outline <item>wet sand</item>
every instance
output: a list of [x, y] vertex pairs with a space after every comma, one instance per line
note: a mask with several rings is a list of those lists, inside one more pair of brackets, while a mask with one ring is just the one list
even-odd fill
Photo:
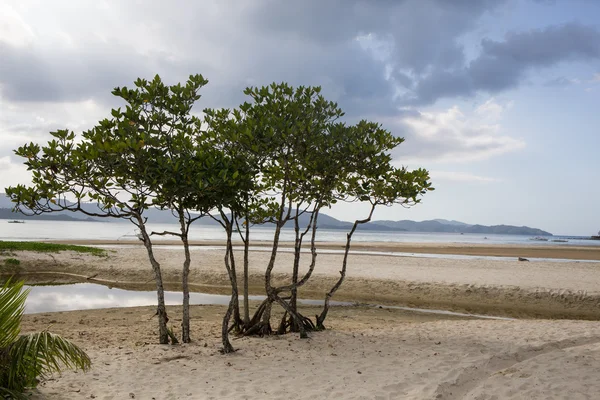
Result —
[[[600, 260], [600, 246], [582, 246], [542, 244], [522, 245], [498, 245], [451, 243], [414, 243], [380, 242], [353, 242], [351, 251], [364, 251], [452, 255], [540, 258], [568, 259], [577, 260]], [[115, 246], [120, 245], [137, 245], [140, 241], [126, 240], [70, 240], [66, 241], [49, 241], [55, 243], [86, 245], [94, 245], [98, 246], [107, 245]], [[190, 245], [198, 247], [225, 246], [225, 242], [217, 240], [204, 240], [202, 241], [190, 241]], [[344, 250], [345, 243], [339, 242], [318, 243], [318, 248], [325, 250]], [[156, 242], [156, 246], [167, 245], [181, 245], [180, 241], [174, 240], [161, 240]], [[265, 241], [255, 241], [252, 246], [270, 248], [272, 243]], [[293, 243], [282, 241], [279, 245], [284, 248], [293, 248]]]

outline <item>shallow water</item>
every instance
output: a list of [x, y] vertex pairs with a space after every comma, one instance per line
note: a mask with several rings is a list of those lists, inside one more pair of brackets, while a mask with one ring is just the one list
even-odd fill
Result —
[[[488, 256], [480, 255], [435, 254], [423, 253], [394, 252], [392, 251], [387, 252], [381, 251], [359, 250], [351, 250], [348, 254], [361, 255], [376, 255], [398, 257], [430, 258], [437, 259], [474, 260], [514, 261], [517, 257]], [[532, 262], [571, 262], [598, 263], [600, 260], [583, 260], [571, 259], [549, 258], [526, 258]], [[225, 246], [191, 246], [190, 250], [194, 252], [199, 252], [213, 250], [225, 250]], [[126, 244], [121, 245], [92, 245], [92, 247], [119, 249], [140, 247], [142, 245]], [[319, 249], [318, 254], [343, 254], [345, 250], [327, 249]], [[272, 252], [271, 248], [256, 246], [250, 246], [248, 250], [258, 252]], [[160, 248], [165, 249], [182, 249], [181, 245], [161, 245]], [[295, 249], [282, 247], [278, 249], [278, 253], [292, 253]], [[234, 250], [242, 251], [244, 247], [238, 246], [233, 246]], [[310, 253], [310, 249], [306, 248], [300, 250], [303, 253]]]
[[[87, 283], [75, 283], [77, 284], [53, 285], [39, 285], [25, 286], [31, 290], [26, 302], [25, 313], [33, 313], [80, 310], [119, 307], [128, 307], [157, 305], [156, 291], [139, 291], [119, 289], [97, 284]], [[230, 296], [191, 292], [190, 297], [190, 304], [195, 305], [229, 305]], [[165, 304], [170, 305], [180, 305], [182, 301], [182, 292], [165, 291]], [[323, 305], [323, 300], [298, 300], [304, 304]], [[263, 300], [265, 296], [249, 296], [250, 300]], [[332, 302], [333, 305], [348, 305], [352, 303], [340, 302]]]
[[[149, 306], [157, 304], [156, 292], [150, 291], [136, 291], [111, 288], [103, 285], [87, 283], [76, 283], [78, 284], [55, 285], [40, 285], [26, 286], [30, 291], [25, 307], [25, 314], [49, 312], [67, 311], [122, 307]], [[443, 310], [414, 308], [398, 306], [366, 305], [371, 307], [395, 309], [412, 312], [490, 319], [510, 320], [510, 318], [461, 313]], [[200, 293], [192, 292], [190, 296], [190, 305], [228, 305], [231, 296]], [[180, 305], [182, 293], [167, 291], [165, 295], [165, 301], [167, 305]], [[298, 299], [299, 303], [309, 305], [323, 305], [323, 300]], [[351, 302], [330, 301], [330, 306], [350, 306], [355, 304]], [[250, 296], [250, 300], [263, 300], [265, 296]]]
[[[5, 220], [0, 220], [0, 240], [123, 240], [128, 241], [135, 240], [135, 227], [129, 223], [103, 222], [41, 221], [29, 220], [22, 224], [10, 224]], [[359, 228], [353, 237], [353, 242], [429, 243], [505, 244], [522, 244], [539, 246], [552, 245], [570, 246], [575, 245], [600, 246], [600, 241], [588, 240], [589, 237], [574, 237], [555, 236], [549, 239], [568, 239], [566, 243], [536, 241], [530, 240], [531, 236], [519, 235], [437, 233], [403, 232], [391, 232], [364, 231]], [[225, 235], [223, 229], [218, 227], [195, 224], [190, 228], [190, 240], [225, 240]], [[347, 232], [343, 230], [334, 230], [320, 229], [317, 238], [318, 242], [335, 242], [345, 241]], [[252, 240], [268, 241], [273, 239], [273, 229], [268, 227], [255, 227], [251, 230]], [[166, 224], [149, 224], [148, 229], [156, 231], [177, 230], [178, 226]], [[286, 241], [293, 240], [294, 234], [293, 229], [283, 229], [281, 240]], [[156, 241], [165, 240], [173, 240], [173, 237], [156, 237]], [[239, 242], [239, 237], [233, 237]]]

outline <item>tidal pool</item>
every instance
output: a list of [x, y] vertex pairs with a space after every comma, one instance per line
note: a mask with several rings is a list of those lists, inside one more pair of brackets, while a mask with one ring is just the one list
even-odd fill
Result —
[[[31, 290], [25, 305], [25, 314], [107, 308], [120, 307], [151, 306], [157, 304], [156, 291], [139, 291], [119, 289], [97, 284], [87, 283], [76, 283], [74, 284], [52, 285], [37, 285], [25, 286]], [[428, 313], [461, 317], [510, 320], [510, 318], [454, 312], [444, 310], [426, 309], [396, 306], [389, 306], [369, 304], [360, 304], [369, 307], [395, 309], [409, 312]], [[220, 295], [192, 292], [190, 296], [190, 305], [227, 305], [230, 299], [229, 295]], [[165, 291], [165, 301], [167, 305], [180, 305], [182, 301], [182, 296], [181, 292]], [[298, 299], [301, 304], [312, 305], [323, 305], [323, 300]], [[355, 304], [351, 302], [331, 301], [330, 306], [351, 306]], [[265, 296], [250, 296], [250, 300], [262, 301]]]
[[[157, 304], [156, 291], [139, 291], [119, 289], [97, 284], [87, 283], [76, 283], [74, 284], [52, 285], [36, 285], [26, 286], [30, 291], [25, 308], [25, 314], [35, 313], [80, 310], [119, 307], [149, 306]], [[190, 292], [190, 305], [229, 305], [230, 296]], [[180, 305], [182, 301], [182, 292], [165, 291], [165, 304], [170, 305]], [[323, 305], [323, 300], [299, 300], [301, 304]], [[351, 305], [352, 303], [331, 301], [330, 305]], [[265, 296], [249, 296], [250, 300], [263, 300]]]

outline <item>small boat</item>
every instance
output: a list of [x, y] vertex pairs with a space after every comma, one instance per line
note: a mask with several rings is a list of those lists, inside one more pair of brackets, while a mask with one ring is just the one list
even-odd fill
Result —
[[26, 222], [25, 221], [13, 220], [9, 220], [8, 223], [17, 223], [21, 224]]
[[550, 241], [554, 242], [563, 243], [569, 242], [567, 241], [569, 240], [561, 239], [554, 239]]
[[591, 236], [591, 240], [600, 240], [600, 231], [599, 231], [597, 236], [595, 235]]
[[538, 241], [544, 241], [544, 242], [548, 241], [548, 239], [540, 236], [536, 236], [538, 237], [530, 238], [529, 239], [529, 240]]

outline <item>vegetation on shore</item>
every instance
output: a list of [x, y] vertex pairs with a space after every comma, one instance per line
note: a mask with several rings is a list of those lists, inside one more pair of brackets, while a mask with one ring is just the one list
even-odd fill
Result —
[[[391, 152], [404, 141], [375, 122], [363, 120], [351, 125], [341, 120], [345, 113], [336, 104], [323, 98], [320, 87], [292, 87], [285, 83], [274, 83], [268, 86], [247, 88], [244, 92], [248, 100], [235, 109], [205, 110], [203, 120], [191, 113], [194, 103], [200, 99], [199, 90], [209, 82], [200, 75], [192, 75], [186, 83], [168, 86], [157, 76], [152, 80], [137, 79], [134, 88], [115, 88], [113, 94], [125, 103], [125, 107], [111, 110], [111, 118], [103, 120], [79, 137], [66, 129], [50, 133], [54, 137], [44, 146], [29, 142], [15, 151], [32, 173], [32, 186], [19, 185], [5, 189], [19, 211], [36, 215], [64, 211], [79, 212], [92, 217], [127, 219], [137, 227], [154, 273], [157, 293], [157, 311], [160, 343], [177, 343], [173, 331], [168, 329], [161, 266], [153, 252], [153, 235], [173, 235], [182, 241], [185, 256], [182, 269], [183, 313], [181, 329], [182, 342], [189, 342], [189, 296], [188, 279], [191, 257], [188, 240], [189, 226], [201, 217], [214, 218], [227, 233], [227, 245], [223, 260], [231, 285], [231, 300], [222, 324], [223, 353], [234, 351], [229, 339], [230, 332], [242, 335], [263, 335], [298, 332], [303, 339], [310, 331], [324, 329], [330, 300], [345, 280], [347, 262], [353, 234], [359, 226], [369, 222], [376, 208], [395, 205], [409, 207], [419, 203], [423, 195], [432, 189], [427, 170], [393, 165]], [[320, 212], [338, 202], [362, 203], [365, 215], [358, 215], [348, 230], [339, 278], [324, 295], [325, 305], [314, 320], [301, 314], [297, 307], [297, 290], [310, 280], [317, 265], [317, 242]], [[250, 226], [268, 223], [276, 224], [270, 258], [264, 269], [265, 300], [250, 314], [248, 304], [248, 250], [251, 243]], [[290, 270], [291, 280], [284, 285], [276, 284], [273, 270], [278, 253], [281, 230], [289, 222], [295, 227], [294, 258]], [[173, 231], [153, 232], [148, 229], [145, 211], [154, 207], [170, 211], [179, 228]], [[240, 235], [245, 248], [241, 262], [235, 258], [232, 243], [233, 234]], [[240, 279], [243, 287], [244, 315], [240, 313], [238, 286]], [[308, 258], [308, 272], [300, 274], [301, 258]], [[272, 321], [276, 306], [284, 313], [280, 321]], [[302, 253], [301, 249], [305, 242], [310, 242], [310, 253]], [[91, 201], [97, 206], [92, 209], [85, 207]]]
[[74, 252], [91, 254], [97, 256], [105, 256], [107, 252], [103, 249], [94, 247], [74, 245], [37, 242], [21, 241], [0, 241], [0, 253], [15, 251], [30, 251], [50, 253], [57, 253], [61, 251], [74, 251]]

